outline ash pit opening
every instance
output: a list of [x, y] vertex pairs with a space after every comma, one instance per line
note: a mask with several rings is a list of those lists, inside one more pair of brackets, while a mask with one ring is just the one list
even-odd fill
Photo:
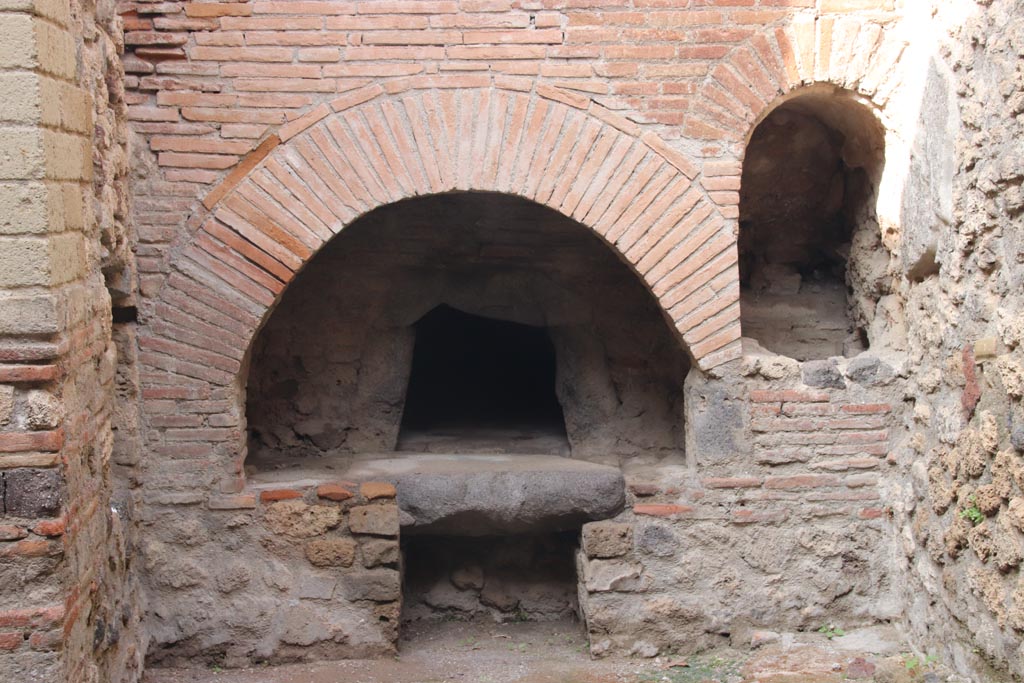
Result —
[[555, 391], [556, 363], [555, 349], [546, 330], [542, 327], [472, 315], [442, 304], [415, 323], [415, 346], [397, 448], [401, 451], [430, 451], [432, 443], [455, 449], [484, 450], [501, 442], [545, 441], [554, 452], [568, 450], [564, 416]]
[[498, 536], [409, 536], [402, 539], [404, 576], [402, 622], [404, 627], [416, 622], [460, 620], [503, 623], [525, 621], [579, 621], [575, 559], [579, 535], [578, 530], [530, 535]]

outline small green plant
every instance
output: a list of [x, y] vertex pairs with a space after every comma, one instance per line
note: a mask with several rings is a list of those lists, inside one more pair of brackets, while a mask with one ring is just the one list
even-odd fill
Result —
[[971, 504], [970, 506], [960, 511], [960, 517], [968, 520], [975, 526], [984, 521], [985, 517], [977, 505], [975, 495], [971, 494], [968, 498], [968, 500]]
[[909, 655], [904, 658], [904, 666], [908, 671], [912, 672], [922, 667], [928, 667], [936, 661], [937, 657], [933, 654], [928, 654], [923, 660], [915, 655]]
[[828, 624], [820, 627], [817, 632], [822, 634], [830, 640], [837, 637], [841, 637], [845, 635], [845, 631], [842, 629], [832, 624]]

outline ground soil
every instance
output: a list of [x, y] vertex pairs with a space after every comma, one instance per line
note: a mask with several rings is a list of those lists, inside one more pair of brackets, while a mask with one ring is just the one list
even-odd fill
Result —
[[858, 679], [868, 683], [935, 683], [951, 680], [934, 662], [894, 649], [890, 643], [880, 655], [869, 643], [865, 651], [853, 651], [818, 634], [783, 634], [779, 641], [750, 652], [725, 648], [689, 657], [661, 657], [650, 659], [591, 659], [587, 652], [585, 635], [579, 623], [561, 621], [500, 624], [485, 622], [434, 622], [406, 625], [400, 655], [390, 659], [308, 663], [231, 670], [209, 669], [150, 669], [144, 683], [797, 683], [830, 683]]

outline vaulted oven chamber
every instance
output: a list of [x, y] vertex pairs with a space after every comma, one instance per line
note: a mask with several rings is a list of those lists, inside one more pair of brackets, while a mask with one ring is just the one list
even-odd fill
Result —
[[583, 523], [615, 517], [626, 503], [623, 468], [683, 464], [683, 381], [689, 369], [688, 356], [637, 276], [593, 232], [545, 207], [502, 194], [457, 193], [418, 198], [386, 206], [364, 216], [327, 245], [289, 287], [258, 337], [251, 352], [247, 389], [248, 479], [257, 487], [299, 481], [388, 481], [396, 486], [401, 519], [404, 618], [559, 619], [578, 613], [574, 557]]
[[293, 467], [305, 461], [343, 455], [406, 452], [463, 453], [541, 453], [616, 465], [638, 458], [648, 462], [680, 457], [683, 449], [682, 384], [689, 367], [688, 358], [638, 277], [586, 228], [546, 208], [520, 199], [497, 194], [467, 193], [424, 197], [386, 206], [368, 214], [334, 238], [289, 287], [254, 344], [248, 376], [247, 413], [250, 438], [247, 465], [253, 471]]

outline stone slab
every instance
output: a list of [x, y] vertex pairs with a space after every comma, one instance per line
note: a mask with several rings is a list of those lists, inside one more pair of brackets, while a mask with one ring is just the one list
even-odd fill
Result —
[[389, 454], [374, 456], [321, 458], [299, 467], [266, 471], [254, 475], [249, 482], [254, 486], [287, 483], [291, 486], [313, 485], [320, 481], [342, 479], [359, 482], [373, 481], [393, 483], [397, 490], [397, 501], [402, 512], [403, 534], [434, 534], [475, 536], [547, 532], [577, 529], [584, 523], [614, 517], [625, 506], [625, 484], [621, 469], [557, 456], [518, 455], [422, 454]]

